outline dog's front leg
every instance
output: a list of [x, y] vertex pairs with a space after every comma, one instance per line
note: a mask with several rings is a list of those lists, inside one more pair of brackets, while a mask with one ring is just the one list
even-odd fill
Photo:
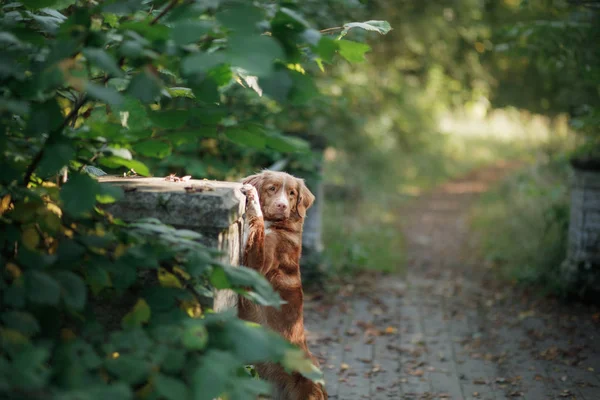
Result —
[[242, 185], [241, 191], [246, 197], [246, 212], [244, 226], [243, 260], [242, 264], [247, 267], [251, 268], [263, 273], [265, 257], [265, 233], [264, 220], [257, 191], [255, 187], [249, 184]]

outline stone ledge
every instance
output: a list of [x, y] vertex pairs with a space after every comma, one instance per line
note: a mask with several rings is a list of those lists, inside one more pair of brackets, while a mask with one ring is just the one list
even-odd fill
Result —
[[[124, 177], [114, 176], [104, 176], [98, 178], [99, 182], [120, 186], [125, 191], [125, 198], [118, 202], [110, 205], [106, 209], [128, 222], [134, 221], [140, 218], [156, 217], [166, 224], [193, 230], [214, 229], [226, 229], [243, 215], [245, 202], [243, 194], [239, 190], [241, 183], [199, 180], [190, 180], [186, 182], [171, 182], [161, 178]], [[187, 193], [185, 187], [209, 188], [209, 190]]]

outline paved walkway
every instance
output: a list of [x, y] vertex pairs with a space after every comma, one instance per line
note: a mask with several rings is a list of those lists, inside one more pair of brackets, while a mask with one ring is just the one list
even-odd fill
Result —
[[532, 400], [559, 399], [600, 400], [600, 313], [595, 309], [578, 305], [565, 305], [537, 298], [499, 284], [472, 254], [467, 220], [469, 208], [476, 196], [504, 174], [511, 166], [501, 165], [489, 168], [443, 186], [400, 211], [404, 219], [403, 229], [408, 241], [409, 266], [406, 276], [361, 276], [342, 286], [333, 298], [313, 297], [306, 303], [306, 316], [311, 350], [321, 359], [330, 398], [340, 400], [371, 399], [495, 399], [516, 398]]

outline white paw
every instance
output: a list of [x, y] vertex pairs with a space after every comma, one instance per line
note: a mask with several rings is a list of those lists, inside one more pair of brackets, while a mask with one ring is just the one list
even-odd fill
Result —
[[260, 207], [260, 203], [257, 191], [255, 187], [249, 184], [244, 184], [240, 189], [242, 193], [246, 196], [246, 213], [250, 216], [255, 216], [262, 217], [262, 212]]

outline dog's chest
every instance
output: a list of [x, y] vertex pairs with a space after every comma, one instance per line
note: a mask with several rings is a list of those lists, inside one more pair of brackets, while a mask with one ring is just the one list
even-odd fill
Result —
[[[247, 219], [244, 219], [244, 226], [242, 242], [242, 249], [245, 249], [247, 245], [250, 231], [250, 228], [249, 223]], [[273, 230], [271, 227], [271, 222], [269, 221], [265, 221], [264, 223], [265, 235], [267, 236], [273, 232]]]

